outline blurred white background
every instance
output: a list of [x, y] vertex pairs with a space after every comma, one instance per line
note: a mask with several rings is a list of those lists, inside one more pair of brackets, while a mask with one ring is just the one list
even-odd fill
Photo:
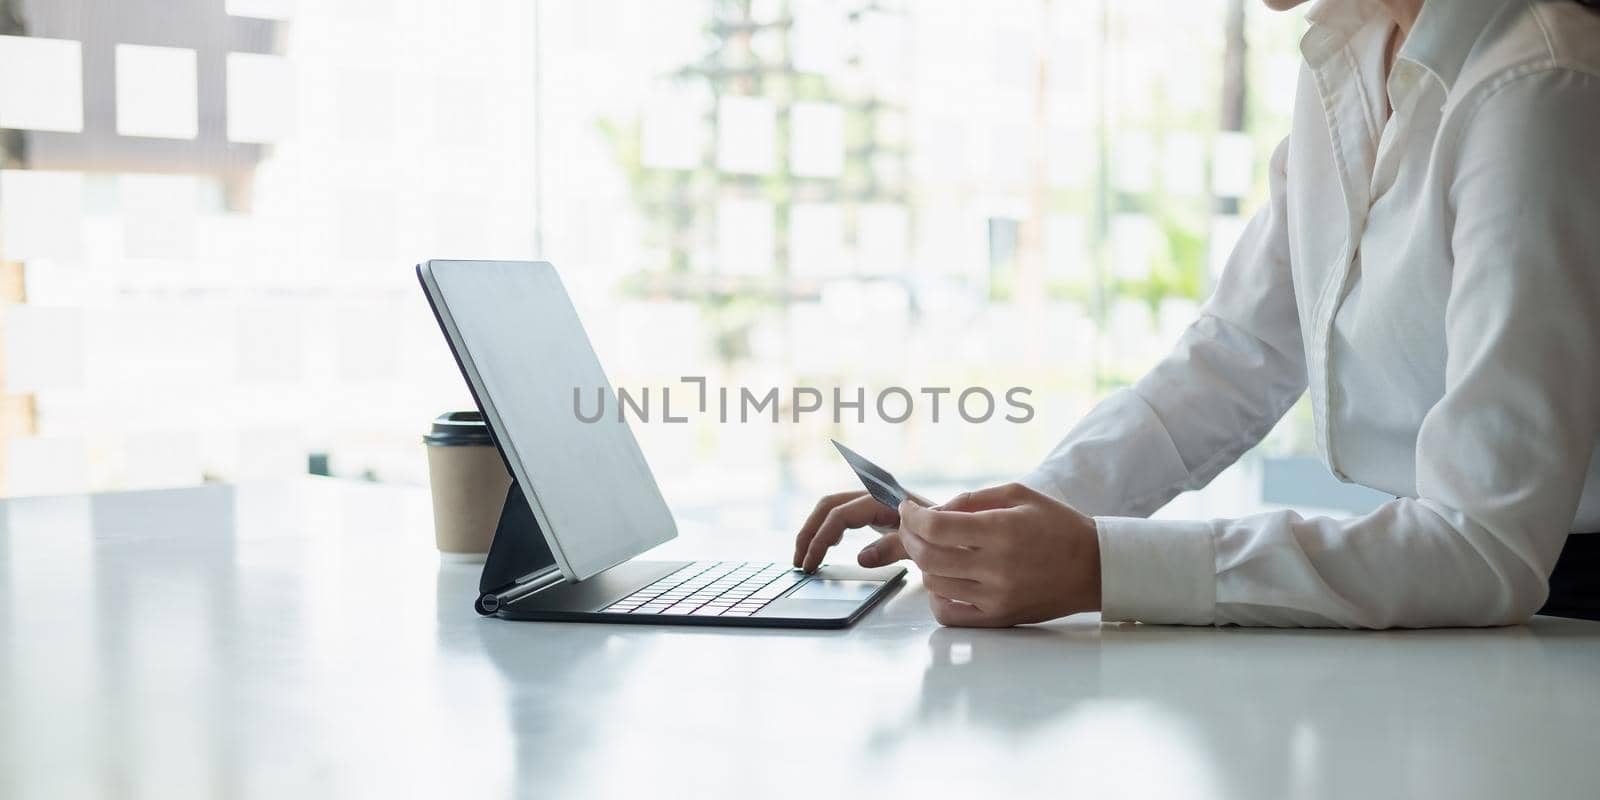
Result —
[[[1010, 479], [1035, 463], [1097, 398], [1140, 375], [1193, 318], [1247, 216], [1262, 201], [1266, 156], [1287, 128], [1304, 21], [1240, 0], [1054, 0], [905, 2], [838, 0], [180, 0], [0, 0], [0, 228], [4, 493], [15, 495], [174, 485], [318, 471], [419, 484], [427, 478], [420, 437], [434, 415], [471, 404], [417, 288], [411, 266], [428, 258], [549, 259], [562, 271], [614, 385], [659, 387], [701, 374], [714, 386], [865, 388], [869, 398], [886, 386], [1028, 387], [1037, 413], [1028, 424], [916, 415], [906, 425], [814, 414], [800, 421], [634, 425], [670, 502], [683, 509], [730, 496], [806, 495], [852, 483], [826, 438], [847, 441], [915, 487], [951, 487]], [[1308, 450], [1299, 408], [1263, 447], [1282, 455]], [[1260, 481], [1233, 477], [1237, 493], [1257, 492]]]

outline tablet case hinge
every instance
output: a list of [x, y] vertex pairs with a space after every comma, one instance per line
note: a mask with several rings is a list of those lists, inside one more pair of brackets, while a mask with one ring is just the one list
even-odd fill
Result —
[[515, 600], [564, 581], [564, 577], [547, 545], [520, 487], [514, 479], [509, 487], [496, 530], [480, 579], [479, 595], [474, 605], [479, 614], [492, 615]]
[[499, 593], [486, 593], [480, 596], [475, 605], [478, 612], [483, 615], [493, 615], [501, 608], [521, 598], [535, 593], [549, 587], [564, 582], [564, 576], [555, 568], [510, 589]]

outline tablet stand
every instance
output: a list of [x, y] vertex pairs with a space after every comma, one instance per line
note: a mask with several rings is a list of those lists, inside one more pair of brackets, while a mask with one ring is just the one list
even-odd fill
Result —
[[504, 595], [519, 586], [527, 585], [556, 567], [556, 563], [519, 484], [513, 479], [508, 489], [494, 536], [480, 579], [479, 595], [474, 607], [481, 615], [492, 615], [503, 603]]

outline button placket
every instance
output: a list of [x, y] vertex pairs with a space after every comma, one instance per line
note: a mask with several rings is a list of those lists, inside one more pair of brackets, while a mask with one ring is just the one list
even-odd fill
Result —
[[1346, 234], [1337, 260], [1332, 263], [1313, 307], [1313, 334], [1308, 353], [1308, 374], [1313, 403], [1313, 422], [1318, 446], [1335, 475], [1345, 480], [1333, 448], [1331, 426], [1332, 370], [1330, 341], [1332, 322], [1348, 289], [1354, 261], [1358, 256], [1358, 246], [1366, 220], [1375, 144], [1364, 92], [1357, 83], [1360, 76], [1353, 56], [1348, 47], [1314, 67], [1312, 73], [1321, 100], [1346, 210]]

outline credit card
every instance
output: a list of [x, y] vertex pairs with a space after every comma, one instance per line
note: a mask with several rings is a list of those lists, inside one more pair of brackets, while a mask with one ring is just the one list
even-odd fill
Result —
[[835, 440], [830, 440], [854, 471], [872, 497], [889, 508], [897, 510], [900, 504], [909, 498], [909, 494], [890, 473], [861, 456]]

